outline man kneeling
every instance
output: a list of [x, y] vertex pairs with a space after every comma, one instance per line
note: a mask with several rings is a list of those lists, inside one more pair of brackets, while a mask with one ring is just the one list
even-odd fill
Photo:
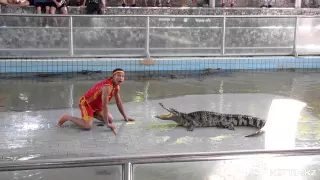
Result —
[[82, 118], [74, 117], [67, 115], [63, 115], [58, 122], [58, 126], [60, 127], [68, 120], [73, 122], [82, 128], [89, 131], [92, 127], [93, 117], [101, 121], [104, 121], [105, 124], [114, 131], [115, 127], [112, 123], [112, 115], [108, 111], [108, 103], [114, 95], [118, 109], [123, 116], [126, 121], [134, 121], [134, 119], [127, 117], [124, 111], [119, 91], [120, 89], [120, 84], [124, 81], [124, 77], [125, 73], [122, 69], [119, 68], [114, 70], [111, 77], [105, 80], [100, 82], [87, 91], [84, 96], [82, 96], [80, 100], [79, 107], [81, 112]]

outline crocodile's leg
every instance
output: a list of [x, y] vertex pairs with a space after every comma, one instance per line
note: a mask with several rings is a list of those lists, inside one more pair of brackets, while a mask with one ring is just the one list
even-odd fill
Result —
[[216, 123], [216, 127], [219, 128], [225, 128], [221, 121], [219, 121]]
[[190, 123], [187, 127], [187, 131], [193, 131], [194, 130], [194, 126], [193, 123]]
[[225, 128], [228, 128], [230, 130], [235, 130], [234, 124], [230, 121], [228, 121], [225, 126], [227, 127]]
[[193, 131], [195, 126], [195, 124], [194, 120], [189, 117], [185, 117], [186, 122], [187, 120], [187, 126], [186, 124], [187, 130], [188, 131]]
[[221, 126], [230, 130], [235, 130], [234, 124], [231, 122], [233, 121], [228, 119], [228, 117], [227, 119], [225, 115], [222, 115], [220, 121]]

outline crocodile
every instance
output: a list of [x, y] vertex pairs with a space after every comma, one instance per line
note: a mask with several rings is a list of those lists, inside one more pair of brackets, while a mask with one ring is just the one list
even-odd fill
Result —
[[255, 127], [260, 129], [252, 134], [247, 135], [244, 137], [250, 137], [257, 136], [264, 133], [263, 127], [265, 126], [266, 122], [265, 120], [260, 118], [247, 115], [233, 114], [226, 114], [209, 111], [197, 111], [186, 113], [180, 112], [172, 108], [167, 108], [161, 103], [158, 104], [170, 113], [166, 115], [157, 115], [154, 117], [163, 120], [171, 120], [177, 123], [179, 126], [186, 127], [188, 131], [193, 131], [195, 127], [211, 127], [226, 128], [230, 130], [235, 130], [235, 126], [250, 126]]

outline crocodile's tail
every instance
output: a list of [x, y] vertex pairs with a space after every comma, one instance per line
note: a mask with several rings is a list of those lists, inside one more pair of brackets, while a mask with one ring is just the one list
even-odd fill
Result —
[[226, 119], [233, 119], [233, 122], [235, 126], [248, 126], [255, 127], [260, 129], [265, 126], [266, 121], [263, 119], [256, 117], [245, 115], [227, 115]]
[[264, 133], [265, 131], [261, 129], [256, 132], [252, 134], [244, 136], [247, 137], [253, 137], [258, 136]]
[[266, 121], [263, 119], [256, 117], [245, 115], [232, 115], [232, 118], [235, 119], [236, 119], [235, 125], [240, 126], [249, 126], [259, 128], [259, 130], [252, 134], [244, 136], [246, 137], [252, 137], [260, 135], [264, 133], [264, 130], [261, 129], [265, 126]]

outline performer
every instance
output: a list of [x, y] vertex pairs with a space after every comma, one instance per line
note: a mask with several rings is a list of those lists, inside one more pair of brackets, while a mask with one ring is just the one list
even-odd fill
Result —
[[126, 121], [134, 121], [134, 119], [127, 116], [124, 111], [119, 91], [120, 89], [120, 85], [124, 80], [125, 73], [122, 69], [118, 68], [113, 70], [112, 77], [100, 82], [87, 91], [80, 99], [79, 107], [80, 109], [82, 118], [74, 117], [67, 115], [63, 115], [58, 122], [58, 126], [60, 127], [68, 120], [73, 122], [82, 128], [89, 131], [92, 127], [93, 118], [97, 119], [104, 122], [114, 132], [115, 127], [112, 123], [113, 118], [111, 114], [108, 109], [108, 103], [114, 95], [118, 109], [123, 116]]

